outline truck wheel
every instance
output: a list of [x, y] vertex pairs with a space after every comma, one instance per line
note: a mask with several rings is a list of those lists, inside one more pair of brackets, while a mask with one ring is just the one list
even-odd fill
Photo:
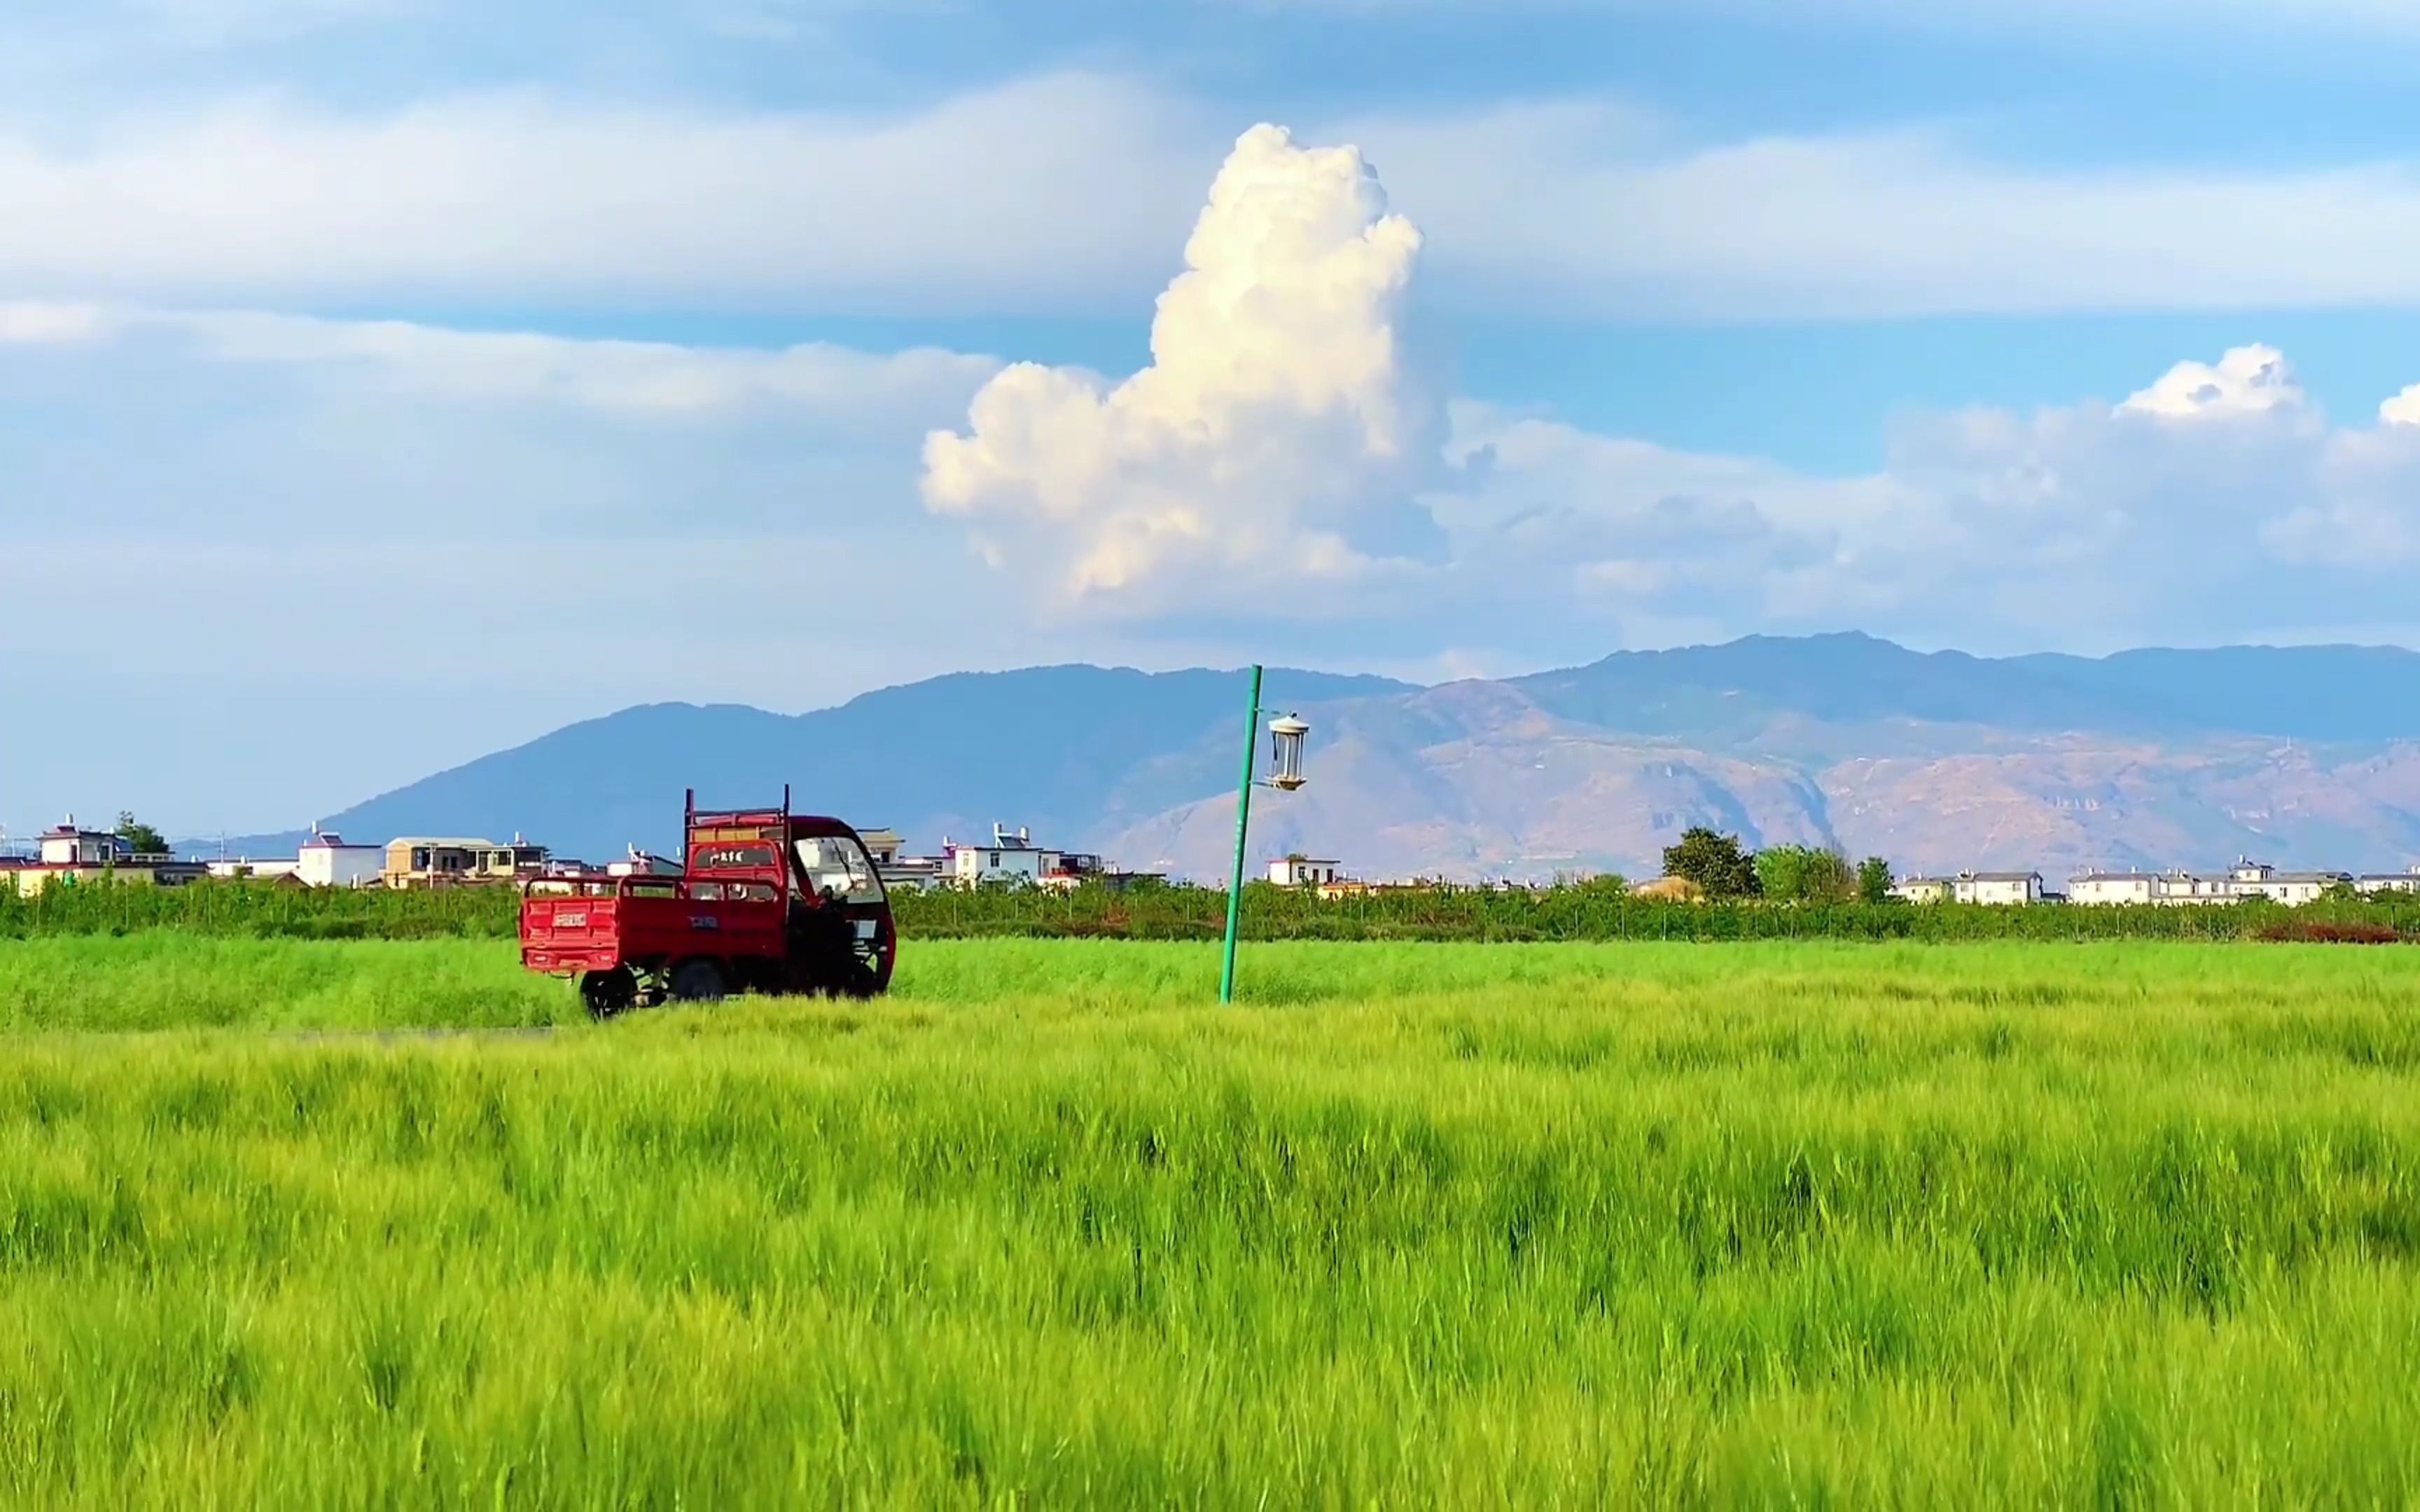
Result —
[[723, 999], [728, 989], [721, 967], [712, 960], [694, 960], [683, 964], [675, 970], [670, 980], [671, 996], [675, 1000], [690, 1002], [712, 1002]]
[[616, 967], [610, 970], [585, 973], [580, 980], [579, 989], [584, 1004], [593, 1018], [601, 1022], [627, 1011], [636, 1003], [638, 993], [637, 980], [627, 967]]

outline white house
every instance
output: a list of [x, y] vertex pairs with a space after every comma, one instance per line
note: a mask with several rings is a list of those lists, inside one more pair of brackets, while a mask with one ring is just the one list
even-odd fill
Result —
[[315, 829], [312, 835], [299, 849], [292, 874], [304, 886], [315, 887], [362, 887], [380, 880], [385, 849], [378, 845], [347, 843], [340, 834]]
[[2108, 872], [2091, 871], [2071, 877], [2069, 898], [2071, 903], [2082, 905], [2146, 904], [2160, 901], [2163, 878], [2153, 873], [2135, 872]]
[[[996, 823], [989, 843], [959, 844], [944, 837], [941, 874], [949, 885], [965, 888], [987, 885], [1028, 886], [1067, 890], [1108, 874], [1101, 856], [1034, 845], [1029, 829], [1021, 827], [1013, 833]], [[917, 858], [900, 857], [893, 862], [905, 880], [913, 877]]]
[[1032, 844], [1029, 831], [1021, 829], [1013, 835], [998, 825], [989, 845], [953, 845], [945, 839], [944, 844], [954, 885], [964, 887], [990, 885], [1036, 886], [1046, 872], [1056, 870], [1057, 854]]
[[2420, 866], [2415, 866], [2401, 873], [2379, 873], [2366, 874], [2354, 879], [2353, 886], [2365, 895], [2398, 892], [2420, 892]]
[[1891, 894], [1910, 903], [1930, 903], [1952, 902], [1991, 906], [2023, 906], [2043, 902], [2043, 880], [2038, 872], [1980, 872], [1969, 870], [1948, 877], [1912, 877], [1894, 884]]
[[[2162, 874], [2135, 872], [2086, 872], [2071, 880], [2071, 901], [2077, 903], [2155, 903], [2167, 906], [2214, 906], [2264, 898], [2295, 907], [2316, 901], [2332, 887], [2354, 883], [2350, 874], [2335, 872], [2281, 872], [2268, 865], [2242, 858], [2225, 874], [2195, 873], [2180, 869]], [[2415, 890], [2420, 890], [2420, 876], [2414, 876]]]
[[113, 832], [85, 829], [75, 825], [72, 820], [44, 832], [39, 839], [39, 860], [42, 865], [52, 867], [86, 867], [108, 866], [134, 859], [132, 844]]
[[1278, 886], [1289, 887], [1314, 887], [1330, 886], [1342, 880], [1341, 861], [1291, 856], [1269, 862], [1268, 880]]
[[2332, 887], [2350, 885], [2353, 880], [2348, 872], [2278, 872], [2264, 865], [2243, 863], [2233, 873], [2239, 898], [2265, 897], [2289, 906], [2299, 906], [2315, 902]]
[[2237, 901], [2242, 885], [2234, 874], [2224, 876], [2202, 875], [2177, 869], [2162, 876], [2156, 901], [2170, 906], [2190, 906], [2218, 904]]
[[987, 885], [1038, 886], [1045, 877], [1063, 872], [1061, 852], [1032, 844], [1029, 829], [1021, 827], [1013, 833], [997, 823], [989, 844], [954, 844], [945, 837], [943, 845], [951, 884], [964, 888]]
[[2043, 880], [2039, 872], [2019, 873], [1962, 872], [1952, 880], [1954, 900], [1962, 903], [2000, 906], [2019, 906], [2039, 903], [2042, 899]]

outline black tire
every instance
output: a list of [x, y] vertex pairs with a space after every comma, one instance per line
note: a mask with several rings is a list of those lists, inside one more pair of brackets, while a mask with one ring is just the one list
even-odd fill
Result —
[[688, 1002], [712, 1002], [723, 1000], [727, 994], [727, 983], [722, 970], [717, 962], [703, 959], [686, 962], [675, 969], [670, 980], [670, 994], [675, 1000]]
[[638, 997], [638, 982], [628, 967], [616, 967], [607, 971], [584, 973], [580, 980], [579, 990], [584, 1004], [592, 1018], [601, 1022], [626, 1011], [636, 1004]]

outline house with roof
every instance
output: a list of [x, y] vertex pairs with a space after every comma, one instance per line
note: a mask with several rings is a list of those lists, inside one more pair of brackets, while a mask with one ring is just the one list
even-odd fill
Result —
[[2328, 872], [2281, 872], [2265, 864], [2241, 858], [2230, 875], [2236, 899], [2265, 898], [2291, 906], [2299, 906], [2315, 902], [2332, 887], [2352, 885], [2350, 873]]
[[381, 846], [348, 844], [339, 833], [320, 831], [315, 824], [310, 837], [299, 847], [295, 856], [284, 858], [224, 857], [205, 863], [212, 879], [278, 883], [315, 887], [358, 887], [380, 883], [385, 851]]
[[2021, 906], [2040, 903], [2043, 896], [2043, 879], [2037, 871], [2021, 873], [2005, 872], [1961, 872], [1952, 881], [1953, 896], [1958, 903], [1992, 906]]
[[1271, 883], [1283, 887], [1321, 887], [1332, 886], [1343, 880], [1341, 860], [1311, 857], [1296, 852], [1268, 863], [1267, 877]]
[[1969, 905], [1996, 906], [2025, 906], [2042, 903], [2044, 895], [2043, 878], [2038, 872], [1980, 872], [1966, 869], [1947, 879], [1949, 901]]
[[1921, 903], [1956, 903], [1990, 906], [2021, 906], [2040, 903], [2044, 900], [2043, 880], [2039, 872], [1979, 872], [1969, 870], [1946, 877], [1910, 877], [1893, 884], [1891, 895], [1907, 902]]
[[2108, 905], [2149, 904], [2161, 901], [2164, 878], [2158, 873], [2136, 871], [2095, 871], [2078, 873], [2070, 879], [2068, 898], [2071, 903], [2081, 905]]
[[1893, 897], [1911, 903], [1931, 904], [1951, 902], [1954, 896], [1954, 885], [1950, 878], [1915, 876], [1900, 879], [1894, 883], [1890, 890]]
[[2199, 874], [2177, 868], [2164, 874], [2155, 901], [2172, 907], [2226, 903], [2237, 901], [2239, 885], [2232, 875]]
[[944, 837], [941, 874], [949, 886], [967, 888], [987, 886], [1024, 886], [1067, 890], [1103, 874], [1107, 869], [1098, 855], [1072, 852], [1036, 844], [1026, 826], [1013, 831], [996, 823], [990, 842], [959, 844]]
[[550, 854], [547, 847], [530, 844], [518, 836], [509, 845], [476, 837], [403, 837], [391, 841], [384, 849], [380, 876], [381, 886], [397, 888], [488, 884], [509, 884], [544, 876]]
[[293, 874], [302, 885], [314, 887], [361, 887], [376, 885], [380, 879], [385, 851], [380, 845], [349, 843], [337, 832], [322, 831], [315, 825], [311, 836], [300, 846]]
[[1030, 829], [1021, 826], [1013, 832], [996, 823], [989, 844], [959, 844], [944, 837], [943, 855], [951, 886], [967, 888], [987, 886], [1038, 886], [1044, 876], [1061, 870], [1061, 852], [1032, 843]]
[[166, 853], [138, 853], [125, 838], [113, 832], [81, 827], [70, 815], [64, 823], [41, 833], [35, 856], [0, 858], [0, 886], [12, 887], [23, 895], [36, 894], [54, 885], [102, 882], [129, 885], [171, 887], [183, 886], [208, 875], [202, 863], [180, 861]]
[[2329, 872], [2280, 872], [2267, 864], [2242, 858], [2225, 873], [2198, 873], [2179, 868], [2164, 873], [2086, 872], [2071, 878], [2070, 900], [2080, 904], [2146, 903], [2171, 906], [2216, 906], [2263, 899], [2296, 907], [2317, 901], [2333, 887], [2355, 884], [2350, 873]]

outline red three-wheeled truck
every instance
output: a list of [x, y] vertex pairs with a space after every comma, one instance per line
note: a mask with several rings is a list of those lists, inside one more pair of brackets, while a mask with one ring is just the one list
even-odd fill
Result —
[[667, 999], [714, 1000], [737, 991], [873, 996], [889, 987], [896, 957], [897, 931], [880, 877], [858, 833], [838, 819], [792, 814], [786, 789], [780, 810], [699, 810], [693, 790], [686, 801], [682, 874], [615, 876], [592, 873], [540, 879], [525, 886], [520, 927], [522, 962], [530, 969], [577, 980], [584, 1004], [599, 1019]]

